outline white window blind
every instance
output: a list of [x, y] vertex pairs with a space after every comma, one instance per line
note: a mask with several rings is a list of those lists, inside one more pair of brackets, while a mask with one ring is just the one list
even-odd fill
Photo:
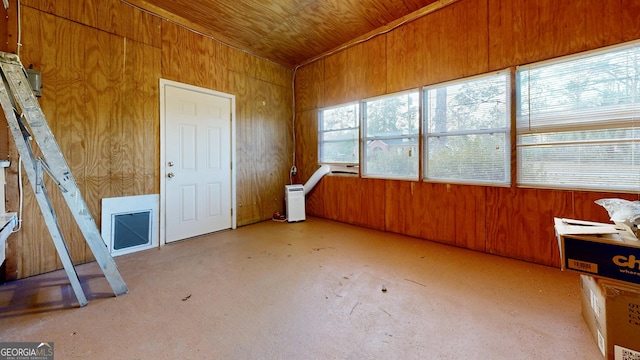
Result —
[[363, 176], [381, 178], [386, 178], [412, 180], [419, 180], [419, 90], [411, 91], [393, 94], [363, 101]]
[[359, 126], [358, 103], [352, 103], [319, 110], [319, 162], [323, 164], [337, 164], [357, 166], [359, 161], [358, 142], [359, 144]]
[[510, 183], [510, 130], [511, 126], [510, 99], [510, 72], [502, 71], [424, 88], [424, 146], [426, 155], [424, 161], [424, 179], [460, 183], [505, 185]]
[[522, 186], [599, 190], [640, 191], [640, 67], [640, 49], [636, 43], [557, 60], [520, 67], [517, 71], [518, 96], [517, 109], [517, 183]]

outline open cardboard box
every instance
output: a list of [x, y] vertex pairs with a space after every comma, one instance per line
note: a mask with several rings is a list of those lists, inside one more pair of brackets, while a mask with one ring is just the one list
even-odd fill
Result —
[[561, 265], [562, 270], [571, 270], [590, 275], [607, 278], [634, 284], [640, 284], [640, 242], [626, 231], [617, 227], [613, 224], [609, 224], [568, 219], [554, 218], [554, 223], [560, 251]]

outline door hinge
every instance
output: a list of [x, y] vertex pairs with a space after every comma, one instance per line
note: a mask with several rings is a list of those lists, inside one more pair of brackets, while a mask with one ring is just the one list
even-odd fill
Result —
[[230, 209], [231, 216], [233, 216], [233, 208]]
[[233, 170], [233, 162], [230, 162], [230, 169]]

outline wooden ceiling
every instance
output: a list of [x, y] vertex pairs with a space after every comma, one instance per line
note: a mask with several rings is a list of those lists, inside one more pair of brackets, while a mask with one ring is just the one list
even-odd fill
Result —
[[253, 54], [291, 68], [309, 61], [354, 40], [374, 33], [377, 29], [387, 27], [416, 17], [427, 8], [431, 9], [443, 6], [453, 1], [437, 0], [121, 0], [127, 3], [145, 10], [219, 40], [226, 44], [249, 52]]

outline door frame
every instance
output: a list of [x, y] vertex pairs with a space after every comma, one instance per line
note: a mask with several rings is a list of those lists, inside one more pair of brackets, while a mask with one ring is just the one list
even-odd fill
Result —
[[186, 90], [198, 92], [223, 98], [230, 99], [231, 103], [230, 145], [231, 163], [231, 195], [231, 229], [236, 229], [237, 225], [236, 218], [237, 213], [236, 208], [236, 130], [235, 126], [236, 122], [236, 110], [235, 95], [221, 92], [205, 88], [160, 78], [159, 82], [160, 110], [160, 171], [159, 175], [160, 187], [160, 219], [159, 240], [160, 246], [166, 245], [166, 153], [166, 121], [167, 121], [165, 109], [165, 86], [171, 86]]

